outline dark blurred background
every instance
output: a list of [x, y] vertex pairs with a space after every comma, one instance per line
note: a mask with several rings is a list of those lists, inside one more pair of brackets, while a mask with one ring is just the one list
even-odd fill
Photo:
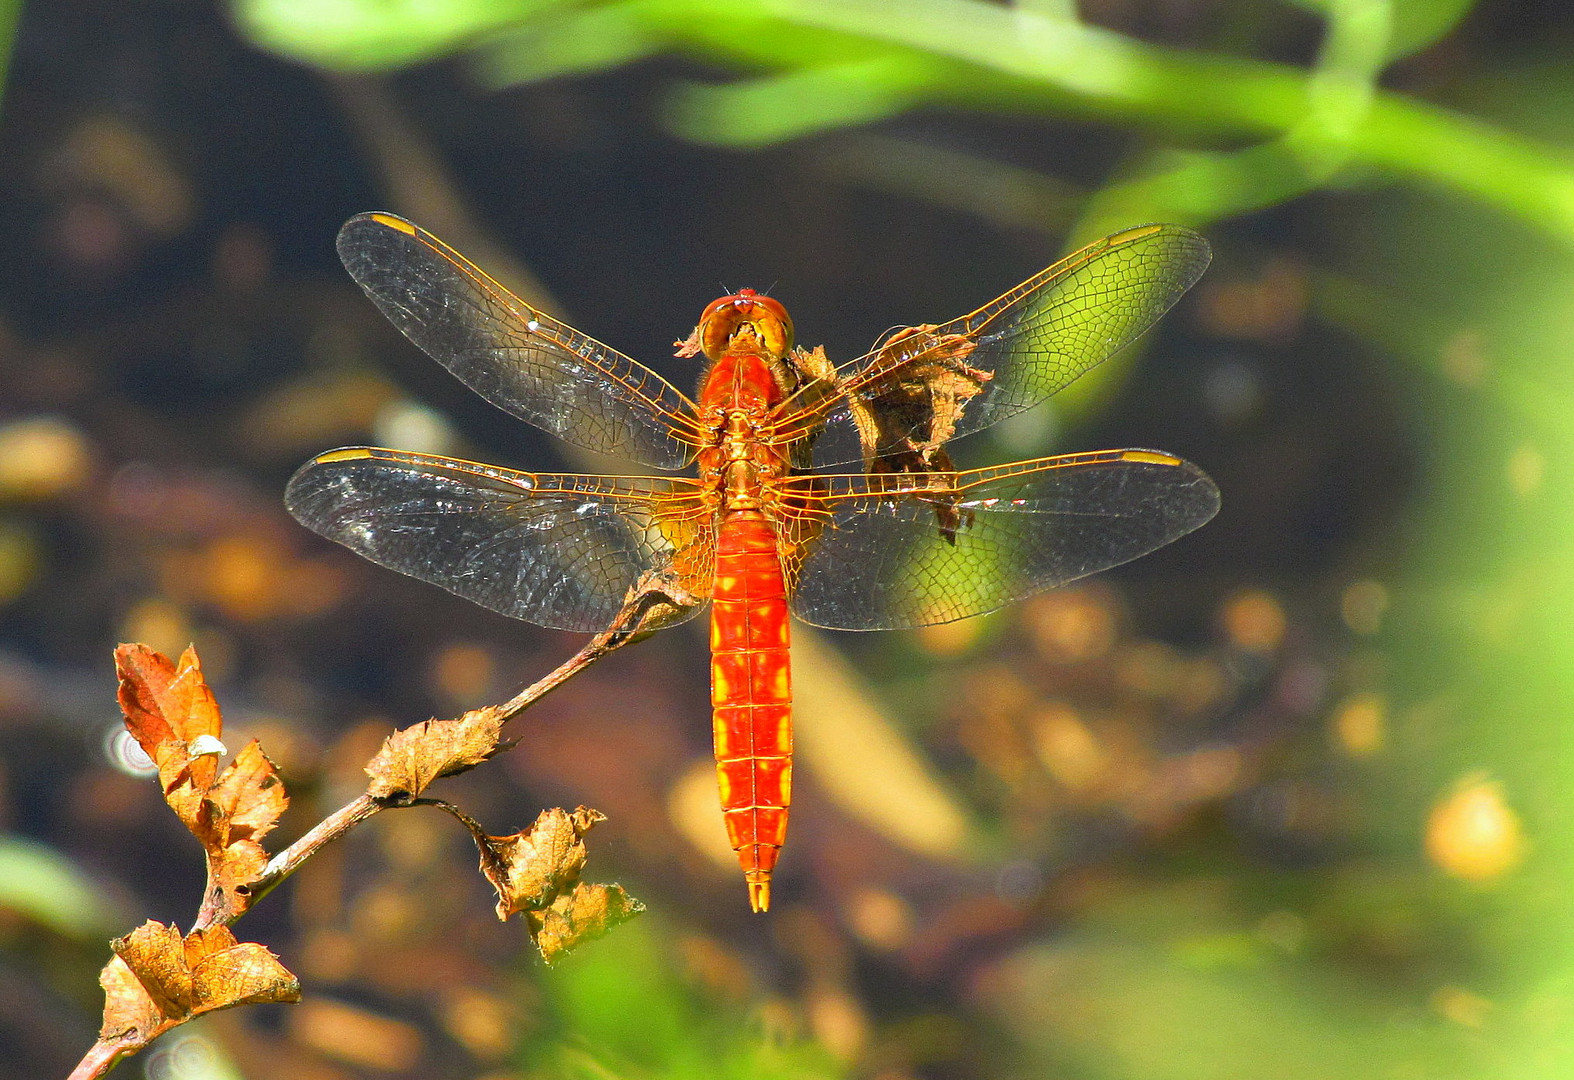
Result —
[[1150, 558], [995, 615], [918, 633], [794, 633], [800, 759], [792, 829], [770, 914], [752, 916], [715, 807], [703, 622], [664, 632], [595, 666], [515, 722], [518, 748], [440, 790], [501, 834], [551, 805], [599, 807], [588, 877], [621, 882], [651, 910], [548, 971], [516, 924], [498, 924], [464, 832], [429, 810], [385, 814], [317, 858], [235, 927], [300, 974], [304, 1004], [230, 1011], [180, 1029], [117, 1075], [187, 1078], [819, 1077], [1128, 1080], [1574, 1076], [1574, 544], [1574, 9], [1506, 0], [867, 0], [314, 0], [0, 1], [0, 481], [0, 1078], [63, 1076], [94, 1038], [107, 940], [149, 917], [189, 924], [202, 890], [201, 855], [119, 737], [111, 646], [135, 639], [172, 653], [194, 641], [226, 712], [228, 745], [260, 737], [293, 795], [275, 850], [358, 791], [361, 765], [391, 727], [501, 699], [569, 656], [582, 639], [512, 622], [361, 561], [296, 526], [279, 501], [290, 472], [317, 450], [365, 441], [537, 468], [575, 467], [571, 451], [475, 397], [386, 325], [336, 263], [332, 237], [353, 212], [388, 208], [420, 222], [532, 299], [688, 388], [697, 375], [671, 348], [722, 291], [767, 287], [793, 311], [801, 343], [854, 357], [888, 327], [961, 315], [1086, 240], [1141, 221], [1180, 221], [1206, 233], [1217, 255], [1203, 282], [1146, 339], [1042, 409], [958, 448], [969, 463], [1113, 446], [1158, 446], [1206, 467], [1225, 494], [1215, 522]]

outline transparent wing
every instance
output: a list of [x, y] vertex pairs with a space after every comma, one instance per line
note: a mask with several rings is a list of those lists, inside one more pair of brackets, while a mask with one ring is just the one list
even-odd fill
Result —
[[787, 538], [794, 614], [810, 624], [846, 630], [896, 629], [943, 623], [983, 613], [1151, 552], [1206, 523], [1220, 507], [1218, 489], [1200, 469], [1178, 458], [1147, 450], [1115, 450], [1042, 459], [957, 473], [796, 476], [775, 485], [783, 498], [781, 534]]
[[442, 457], [374, 448], [347, 448], [324, 453], [303, 466], [289, 482], [285, 504], [301, 523], [378, 564], [437, 585], [499, 613], [556, 629], [590, 632], [605, 629], [621, 609], [629, 589], [646, 570], [670, 570], [696, 597], [710, 596], [715, 544], [713, 518], [695, 482], [683, 479], [534, 474]]
[[695, 407], [682, 393], [646, 367], [526, 304], [440, 240], [411, 223], [388, 213], [371, 213], [354, 216], [340, 231], [336, 247], [346, 268], [379, 308], [406, 336], [489, 402], [526, 421], [587, 450], [618, 455], [658, 468], [676, 469], [687, 463], [695, 453]]
[[1123, 230], [1072, 254], [970, 314], [940, 326], [907, 328], [893, 333], [868, 354], [837, 369], [834, 388], [812, 382], [779, 407], [772, 439], [792, 443], [824, 424], [813, 455], [822, 466], [869, 459], [885, 452], [935, 445], [974, 432], [1042, 402], [1127, 345], [1161, 317], [1200, 278], [1212, 256], [1204, 238], [1182, 226], [1158, 224]]

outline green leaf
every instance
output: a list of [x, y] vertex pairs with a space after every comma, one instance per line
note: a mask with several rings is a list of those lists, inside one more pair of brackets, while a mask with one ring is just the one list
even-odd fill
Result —
[[89, 940], [114, 932], [122, 920], [118, 912], [103, 898], [101, 890], [76, 864], [51, 848], [17, 836], [0, 835], [0, 907], [17, 912], [56, 932], [74, 939]]
[[[1475, 0], [1365, 0], [1370, 7], [1382, 2], [1391, 8], [1386, 57], [1391, 61], [1422, 51], [1448, 35], [1474, 6]], [[1327, 16], [1336, 3], [1347, 3], [1349, 0], [1290, 0], [1295, 6]]]
[[484, 35], [512, 26], [541, 12], [560, 7], [573, 0], [314, 0], [310, 4], [291, 0], [234, 0], [234, 14], [242, 30], [259, 46], [290, 57], [339, 70], [383, 70], [407, 66], [459, 51]]

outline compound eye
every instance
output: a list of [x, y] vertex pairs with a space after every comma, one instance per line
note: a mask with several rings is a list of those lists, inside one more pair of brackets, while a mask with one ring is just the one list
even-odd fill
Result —
[[783, 306], [771, 298], [760, 296], [753, 290], [743, 289], [737, 293], [712, 302], [705, 310], [700, 319], [700, 338], [702, 350], [713, 361], [725, 351], [728, 341], [743, 325], [748, 325], [770, 353], [776, 356], [784, 356], [792, 349], [792, 324]]

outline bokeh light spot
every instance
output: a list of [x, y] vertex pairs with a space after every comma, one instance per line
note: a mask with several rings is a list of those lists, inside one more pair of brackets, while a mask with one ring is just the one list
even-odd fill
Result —
[[1488, 362], [1485, 354], [1483, 336], [1479, 330], [1471, 328], [1457, 332], [1444, 344], [1441, 355], [1441, 366], [1444, 376], [1463, 387], [1478, 387], [1484, 380], [1488, 370]]
[[1085, 662], [1103, 656], [1115, 643], [1117, 632], [1115, 605], [1109, 595], [1101, 588], [1052, 591], [1030, 601], [1024, 613], [1024, 621], [1040, 654], [1049, 659], [1065, 663]]
[[1454, 1023], [1468, 1028], [1481, 1028], [1485, 1023], [1492, 1009], [1492, 1004], [1488, 999], [1457, 986], [1450, 985], [1439, 988], [1430, 995], [1429, 1004], [1435, 1012]]
[[1354, 757], [1370, 756], [1382, 750], [1386, 742], [1387, 708], [1385, 699], [1377, 693], [1363, 692], [1351, 695], [1340, 702], [1333, 716], [1332, 728], [1336, 744], [1346, 753]]
[[1034, 748], [1042, 764], [1058, 782], [1072, 791], [1084, 791], [1099, 784], [1105, 777], [1108, 770], [1108, 757], [1095, 736], [1072, 707], [1058, 702], [1050, 702], [1034, 718], [1032, 731]]
[[478, 705], [484, 700], [493, 682], [496, 672], [496, 664], [492, 655], [481, 646], [465, 643], [456, 643], [443, 648], [434, 659], [431, 678], [435, 692], [446, 700], [467, 707]]
[[191, 624], [184, 611], [168, 599], [161, 597], [150, 597], [138, 602], [128, 611], [121, 624], [120, 636], [124, 641], [140, 642], [169, 657], [176, 657], [191, 643], [193, 632]]
[[136, 777], [144, 777], [157, 773], [157, 766], [123, 725], [118, 724], [106, 730], [104, 745], [105, 755], [110, 764], [124, 773]]
[[969, 650], [979, 638], [985, 626], [984, 618], [968, 618], [945, 623], [920, 627], [915, 634], [921, 648], [932, 655], [945, 657], [961, 655]]
[[914, 929], [913, 911], [904, 899], [888, 890], [866, 886], [855, 891], [847, 903], [846, 916], [851, 929], [864, 943], [880, 950], [891, 951], [904, 947], [911, 940]]
[[81, 488], [89, 477], [92, 465], [92, 455], [86, 438], [78, 428], [64, 419], [51, 416], [38, 416], [16, 420], [0, 426], [0, 499], [46, 499], [55, 498]]
[[1247, 590], [1238, 593], [1227, 600], [1221, 611], [1221, 623], [1232, 644], [1245, 651], [1257, 653], [1272, 653], [1281, 645], [1287, 628], [1287, 619], [1279, 601], [1265, 590]]
[[291, 1030], [298, 1041], [335, 1060], [379, 1071], [398, 1072], [412, 1069], [423, 1055], [424, 1039], [414, 1026], [349, 1004], [319, 997], [307, 999], [287, 1014]]
[[1470, 881], [1485, 882], [1500, 877], [1520, 864], [1525, 855], [1527, 844], [1519, 817], [1507, 804], [1501, 784], [1479, 772], [1462, 778], [1450, 792], [1434, 805], [1428, 816], [1425, 835], [1425, 850], [1430, 860], [1447, 874]]

